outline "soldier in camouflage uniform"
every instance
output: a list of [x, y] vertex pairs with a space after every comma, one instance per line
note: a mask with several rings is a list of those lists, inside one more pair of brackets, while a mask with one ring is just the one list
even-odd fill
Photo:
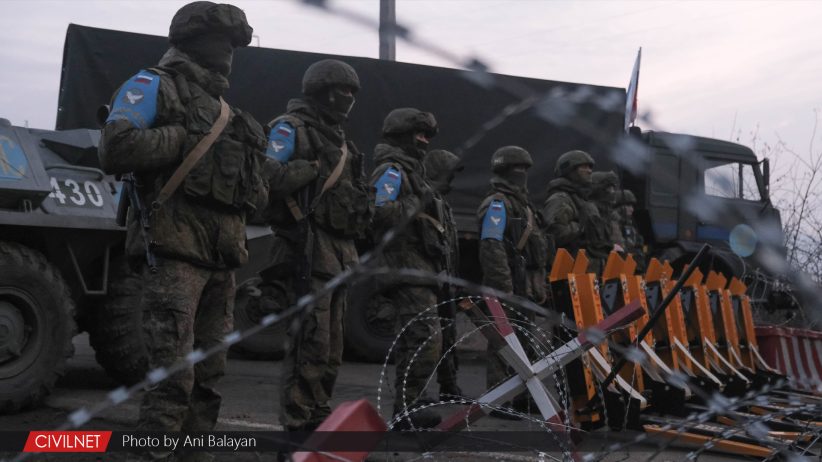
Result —
[[[409, 108], [400, 108], [390, 112], [384, 121], [382, 132], [384, 140], [375, 147], [375, 169], [372, 175], [372, 183], [376, 188], [374, 229], [377, 240], [401, 221], [407, 214], [416, 210], [420, 211], [409, 227], [386, 248], [383, 257], [385, 266], [392, 268], [405, 268], [437, 273], [444, 270], [443, 256], [450, 252], [447, 236], [441, 231], [444, 219], [434, 189], [425, 179], [423, 163], [429, 141], [437, 132], [437, 124], [432, 114]], [[396, 368], [394, 415], [414, 410], [410, 417], [398, 421], [395, 428], [432, 427], [439, 423], [440, 417], [428, 409], [416, 410], [417, 400], [423, 397], [425, 384], [433, 372], [440, 355], [441, 335], [439, 319], [431, 314], [413, 322], [399, 338], [395, 352]], [[399, 327], [403, 327], [423, 310], [436, 304], [438, 286], [435, 282], [414, 280], [388, 280], [383, 283], [391, 288], [385, 292], [396, 309]], [[415, 354], [414, 363], [408, 365]]]
[[[459, 157], [449, 151], [436, 149], [427, 153], [424, 159], [424, 166], [427, 180], [434, 190], [435, 204], [441, 204], [442, 226], [443, 232], [447, 240], [447, 246], [450, 252], [444, 254], [444, 267], [443, 271], [452, 276], [458, 276], [459, 254], [459, 242], [456, 226], [451, 207], [444, 197], [451, 191], [451, 184], [456, 173], [463, 170]], [[444, 400], [462, 396], [462, 392], [457, 383], [457, 372], [458, 366], [457, 353], [454, 348], [446, 356], [446, 352], [454, 346], [456, 341], [456, 309], [455, 302], [448, 302], [455, 299], [457, 293], [451, 285], [445, 284], [440, 291], [438, 299], [439, 304], [438, 309], [441, 320], [447, 320], [446, 325], [442, 325], [442, 345], [441, 350], [443, 357], [437, 370], [437, 380], [440, 387], [440, 398]]]
[[[546, 238], [541, 229], [542, 221], [540, 214], [528, 199], [527, 180], [528, 171], [533, 164], [530, 154], [519, 146], [507, 146], [498, 149], [492, 156], [492, 169], [491, 190], [478, 208], [477, 217], [480, 227], [479, 259], [483, 274], [483, 285], [511, 294], [527, 298], [538, 304], [546, 302], [546, 271], [547, 261], [552, 251]], [[511, 375], [512, 371], [494, 354], [490, 354], [486, 377], [487, 387], [495, 386]], [[524, 315], [506, 310], [506, 314], [515, 322]], [[524, 337], [522, 332], [517, 330], [523, 345], [530, 345], [531, 341]], [[529, 314], [528, 319], [534, 320]]]
[[636, 204], [636, 196], [629, 190], [621, 190], [617, 195], [617, 208], [619, 216], [619, 223], [622, 235], [624, 239], [624, 251], [633, 255], [637, 263], [637, 271], [641, 274], [645, 273], [646, 265], [646, 257], [644, 249], [644, 240], [637, 227], [633, 218], [634, 209]]
[[[156, 66], [139, 72], [116, 91], [102, 134], [99, 151], [101, 167], [109, 174], [133, 173], [143, 210], [133, 202], [128, 213], [126, 250], [132, 264], [142, 267], [144, 330], [151, 368], [166, 367], [183, 360], [194, 348], [206, 350], [219, 344], [232, 329], [235, 288], [233, 269], [247, 262], [245, 224], [248, 216], [266, 205], [268, 190], [262, 174], [265, 140], [262, 128], [249, 114], [225, 105], [228, 124], [192, 170], [173, 188], [160, 192], [197, 143], [205, 137], [221, 113], [221, 94], [227, 89], [234, 48], [248, 45], [252, 32], [242, 10], [230, 5], [196, 1], [181, 8], [172, 19], [169, 36], [171, 46]], [[222, 399], [215, 386], [225, 369], [225, 351], [208, 358], [148, 388], [142, 400], [138, 425], [139, 430], [200, 432], [214, 430]], [[140, 225], [139, 214], [148, 219], [148, 230]], [[208, 454], [190, 455], [205, 460]]]
[[[358, 258], [354, 239], [365, 231], [373, 212], [363, 171], [363, 157], [351, 141], [347, 140], [342, 127], [354, 103], [354, 95], [360, 88], [359, 78], [351, 66], [341, 61], [327, 59], [311, 64], [303, 76], [302, 92], [306, 97], [289, 100], [286, 113], [270, 121], [267, 154], [290, 168], [283, 182], [270, 185], [272, 194], [287, 198], [285, 200], [272, 198], [266, 216], [276, 233], [271, 266], [261, 273], [263, 298], [280, 309], [296, 303], [298, 297], [317, 291], [345, 269], [356, 264]], [[320, 298], [302, 316], [298, 331], [290, 333], [291, 345], [283, 364], [280, 420], [287, 431], [312, 431], [331, 413], [330, 400], [342, 358], [343, 342], [342, 324], [347, 298], [346, 288], [342, 286]]]
[[607, 228], [609, 238], [615, 249], [619, 251], [623, 251], [623, 239], [622, 232], [619, 225], [620, 218], [616, 205], [616, 194], [619, 187], [619, 179], [616, 173], [612, 171], [597, 171], [592, 173], [591, 177], [592, 183], [590, 198], [596, 206], [600, 215], [605, 221]]
[[593, 158], [585, 151], [574, 150], [565, 153], [558, 158], [555, 168], [556, 178], [548, 184], [548, 196], [543, 208], [546, 232], [553, 237], [557, 248], [564, 248], [570, 252], [572, 256], [576, 256], [579, 249], [585, 249], [590, 260], [589, 271], [601, 274], [606, 259], [613, 245], [609, 236], [609, 227], [599, 214], [597, 208], [589, 199], [592, 171], [594, 164]]

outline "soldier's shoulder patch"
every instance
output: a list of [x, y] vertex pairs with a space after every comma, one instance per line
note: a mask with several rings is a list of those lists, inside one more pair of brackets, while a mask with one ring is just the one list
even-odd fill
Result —
[[396, 200], [400, 191], [402, 176], [402, 172], [393, 167], [389, 167], [379, 178], [374, 185], [376, 188], [376, 199], [375, 204], [378, 208], [388, 202]]
[[141, 70], [122, 85], [114, 101], [106, 123], [116, 120], [129, 120], [135, 127], [143, 129], [150, 128], [155, 121], [157, 109], [157, 100], [161, 76], [146, 70]]
[[481, 239], [491, 239], [501, 241], [503, 240], [507, 219], [505, 204], [502, 200], [495, 199], [490, 203], [483, 220], [481, 231]]
[[295, 151], [296, 131], [295, 127], [287, 121], [281, 121], [274, 125], [269, 133], [268, 143], [266, 151], [266, 155], [281, 162], [287, 162], [291, 157]]

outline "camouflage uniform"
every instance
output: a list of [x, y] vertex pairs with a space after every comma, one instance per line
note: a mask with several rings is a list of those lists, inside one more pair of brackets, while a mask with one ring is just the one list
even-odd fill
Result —
[[[546, 265], [551, 248], [541, 229], [542, 221], [539, 213], [528, 199], [527, 182], [527, 170], [532, 164], [530, 154], [520, 147], [509, 146], [498, 149], [492, 157], [493, 177], [491, 181], [491, 190], [479, 207], [477, 214], [480, 230], [479, 258], [483, 274], [483, 285], [508, 293], [524, 297], [538, 303], [546, 301]], [[488, 358], [486, 381], [488, 387], [494, 386], [511, 375], [512, 371], [493, 353]], [[529, 320], [534, 320], [533, 316], [505, 310], [514, 325], [525, 316]], [[518, 329], [516, 333], [531, 354], [532, 350], [529, 346], [532, 342]]]
[[[448, 275], [457, 276], [459, 263], [459, 241], [456, 226], [451, 207], [444, 197], [450, 192], [452, 182], [455, 173], [462, 170], [463, 166], [459, 165], [460, 159], [453, 153], [443, 150], [432, 150], [425, 155], [424, 166], [427, 180], [434, 190], [434, 196], [435, 204], [441, 209], [443, 233], [446, 237], [448, 250], [443, 253], [444, 259], [444, 270]], [[455, 302], [448, 302], [455, 299], [457, 293], [451, 285], [445, 284], [440, 291], [438, 299], [438, 313], [441, 319], [446, 320], [446, 325], [442, 325], [442, 344], [441, 351], [443, 356], [437, 369], [437, 380], [440, 387], [440, 399], [451, 399], [455, 396], [462, 396], [462, 392], [457, 383], [457, 374], [458, 364], [457, 353], [454, 347], [456, 340], [456, 309]]]
[[[385, 266], [392, 268], [405, 268], [437, 273], [444, 270], [443, 255], [449, 251], [446, 236], [438, 230], [444, 220], [442, 216], [438, 216], [434, 190], [426, 180], [422, 163], [428, 139], [436, 134], [436, 122], [431, 114], [410, 108], [403, 108], [392, 111], [386, 118], [383, 127], [384, 142], [375, 146], [375, 169], [371, 177], [376, 189], [374, 231], [378, 239], [403, 220], [408, 213], [421, 207], [421, 211], [407, 229], [386, 248], [383, 257]], [[413, 323], [399, 338], [395, 352], [396, 369], [394, 413], [400, 413], [407, 407], [414, 407], [416, 402], [423, 394], [426, 383], [440, 357], [441, 337], [440, 324], [435, 312]], [[385, 293], [395, 307], [400, 329], [423, 310], [436, 304], [438, 285], [429, 281], [386, 279], [383, 284], [392, 288]], [[418, 411], [412, 415], [413, 426], [429, 427], [437, 424], [440, 418], [430, 412]], [[402, 420], [400, 427], [407, 425], [407, 420]], [[408, 367], [413, 356], [415, 361]]]
[[622, 231], [619, 224], [620, 220], [620, 215], [616, 206], [616, 192], [619, 186], [619, 179], [615, 172], [611, 171], [604, 172], [600, 171], [592, 173], [592, 186], [590, 198], [596, 206], [599, 214], [604, 219], [610, 243], [623, 246], [623, 240]]
[[584, 151], [571, 151], [559, 157], [555, 171], [558, 177], [551, 181], [548, 186], [548, 195], [543, 208], [546, 232], [552, 236], [557, 248], [564, 248], [570, 252], [572, 256], [576, 256], [579, 249], [585, 249], [590, 262], [588, 270], [600, 275], [612, 246], [609, 235], [609, 227], [600, 216], [596, 207], [588, 198], [590, 191], [590, 181], [579, 178], [576, 169], [583, 165], [593, 166], [593, 159]]
[[[287, 112], [269, 123], [269, 143], [267, 154], [291, 169], [279, 184], [271, 183], [272, 198], [265, 214], [276, 234], [270, 267], [261, 272], [263, 297], [281, 309], [294, 304], [300, 296], [317, 291], [345, 269], [356, 264], [358, 257], [354, 239], [364, 231], [374, 210], [369, 205], [369, 194], [362, 170], [362, 156], [351, 141], [347, 141], [341, 125], [346, 119], [359, 83], [356, 73], [348, 64], [334, 60], [324, 60], [310, 65], [303, 78], [304, 99], [293, 99], [288, 103]], [[341, 286], [316, 301], [312, 308], [302, 314], [299, 332], [290, 332], [291, 345], [283, 364], [280, 421], [288, 431], [313, 430], [331, 413], [330, 400], [342, 358], [343, 342], [343, 320], [347, 299], [346, 288]], [[345, 107], [334, 107], [330, 98], [351, 100]]]
[[646, 257], [644, 247], [644, 240], [637, 227], [633, 218], [633, 209], [636, 203], [636, 196], [629, 190], [622, 190], [617, 195], [617, 207], [619, 218], [619, 223], [624, 240], [624, 246], [625, 252], [633, 255], [637, 265], [637, 273], [644, 274], [646, 267]]
[[[227, 88], [233, 47], [244, 46], [252, 39], [244, 13], [236, 7], [197, 1], [180, 9], [172, 21], [169, 38], [172, 45], [156, 67], [143, 70], [121, 86], [112, 101], [112, 111], [102, 131], [99, 153], [102, 168], [109, 173], [135, 173], [139, 194], [151, 221], [147, 238], [157, 259], [156, 273], [146, 266], [143, 233], [133, 207], [129, 210], [126, 250], [131, 260], [144, 266], [142, 303], [145, 335], [151, 368], [166, 367], [183, 360], [194, 348], [206, 350], [214, 346], [232, 329], [235, 283], [232, 269], [246, 263], [245, 230], [246, 217], [266, 205], [268, 189], [261, 175], [265, 140], [261, 126], [249, 115], [233, 107], [226, 128], [166, 202], [147, 210], [183, 159], [206, 134], [220, 113], [219, 97]], [[222, 398], [214, 386], [225, 370], [225, 351], [150, 387], [142, 399], [138, 426], [140, 430], [197, 432], [214, 430]]]

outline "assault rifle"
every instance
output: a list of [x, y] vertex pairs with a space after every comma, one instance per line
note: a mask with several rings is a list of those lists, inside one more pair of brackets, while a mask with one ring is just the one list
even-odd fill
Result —
[[123, 187], [118, 205], [116, 221], [119, 226], [127, 226], [127, 212], [130, 206], [140, 224], [145, 251], [147, 265], [152, 273], [157, 273], [157, 265], [156, 258], [153, 251], [153, 244], [149, 238], [150, 226], [149, 218], [148, 214], [143, 206], [137, 190], [137, 182], [132, 172], [121, 176]]

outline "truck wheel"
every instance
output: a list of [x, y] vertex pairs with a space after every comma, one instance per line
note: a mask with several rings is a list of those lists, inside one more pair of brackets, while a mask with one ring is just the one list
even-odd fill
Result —
[[396, 336], [395, 329], [396, 316], [394, 310], [389, 301], [379, 294], [371, 296], [362, 296], [366, 291], [360, 291], [356, 286], [349, 291], [349, 301], [344, 321], [345, 332], [344, 330], [345, 353], [346, 357], [372, 363], [382, 363]]
[[[246, 338], [232, 346], [231, 350], [251, 359], [281, 359], [284, 355], [287, 344], [286, 328], [289, 321], [282, 321], [270, 326], [250, 337]], [[260, 296], [260, 291], [257, 287], [262, 280], [258, 277], [253, 277], [242, 282], [238, 286], [235, 298], [234, 319], [234, 330], [244, 331], [259, 324], [263, 316], [268, 313], [263, 313], [259, 310]]]
[[[660, 262], [669, 261], [674, 269], [674, 278], [678, 277], [687, 264], [695, 257], [696, 253], [687, 253], [678, 247], [672, 247], [664, 250], [658, 257]], [[741, 274], [736, 274], [729, 263], [725, 259], [715, 256], [706, 259], [700, 266], [700, 271], [706, 275], [710, 271], [715, 271], [723, 275], [729, 279], [735, 276], [741, 277]]]
[[143, 379], [148, 370], [148, 354], [143, 340], [142, 323], [142, 313], [140, 301], [142, 284], [140, 276], [131, 270], [125, 257], [113, 259], [107, 294], [92, 311], [91, 318], [88, 327], [90, 342], [95, 351], [97, 361], [110, 377], [125, 385], [132, 385]]
[[678, 247], [671, 247], [666, 249], [656, 257], [662, 263], [669, 261], [674, 270], [674, 274], [673, 277], [677, 277], [681, 272], [684, 266], [693, 259], [695, 254], [686, 254], [683, 250]]
[[14, 412], [38, 404], [52, 389], [57, 378], [64, 373], [66, 360], [73, 355], [72, 339], [76, 332], [75, 316], [75, 305], [66, 284], [56, 268], [40, 253], [32, 249], [15, 243], [0, 242], [0, 413]]

